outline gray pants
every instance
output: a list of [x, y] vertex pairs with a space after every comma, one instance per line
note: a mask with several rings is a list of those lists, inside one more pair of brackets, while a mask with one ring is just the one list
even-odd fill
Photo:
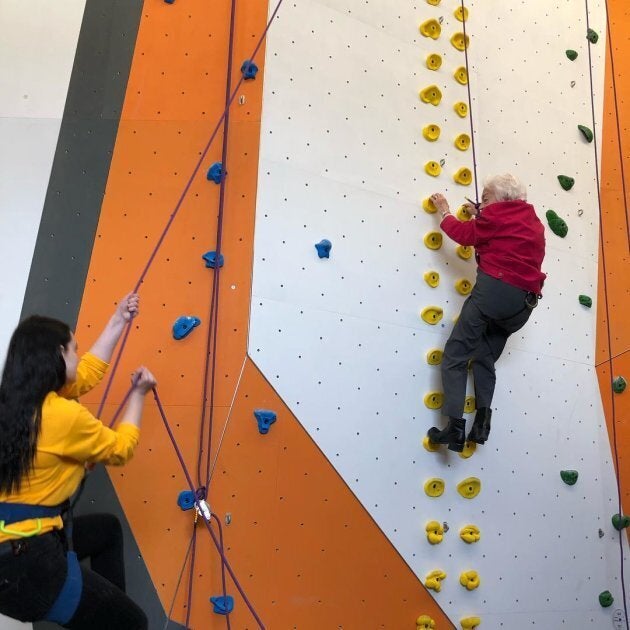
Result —
[[460, 316], [445, 346], [441, 369], [444, 395], [443, 414], [453, 418], [462, 418], [466, 391], [468, 362], [472, 359], [472, 368], [477, 408], [491, 406], [496, 381], [495, 364], [502, 352], [509, 336], [524, 326], [531, 313], [531, 309], [525, 306], [525, 298], [528, 292], [489, 276], [479, 269], [476, 283], [470, 295], [464, 303]]

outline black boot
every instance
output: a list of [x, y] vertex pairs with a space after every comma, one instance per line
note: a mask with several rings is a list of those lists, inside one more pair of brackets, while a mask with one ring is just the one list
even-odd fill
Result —
[[433, 427], [428, 430], [427, 434], [429, 441], [435, 444], [447, 444], [449, 450], [459, 452], [463, 451], [465, 439], [465, 419], [450, 418], [446, 428], [440, 431], [437, 427]]
[[483, 445], [488, 438], [490, 431], [492, 410], [487, 407], [482, 407], [477, 410], [473, 425], [469, 434], [467, 440], [479, 444]]

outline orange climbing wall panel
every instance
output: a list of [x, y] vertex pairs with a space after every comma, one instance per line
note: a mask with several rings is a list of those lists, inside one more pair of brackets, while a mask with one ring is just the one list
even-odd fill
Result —
[[[630, 20], [630, 9], [626, 2], [609, 2], [611, 36], [607, 52], [602, 151], [602, 235], [603, 251], [600, 250], [597, 350], [598, 375], [611, 443], [614, 439], [613, 418], [615, 423], [622, 497], [625, 513], [630, 511], [630, 389], [620, 395], [611, 393], [611, 365], [613, 376], [623, 375], [630, 382], [630, 327], [627, 322], [630, 309], [630, 237], [628, 227], [627, 207], [630, 203], [630, 197], [626, 196], [625, 204], [622, 175], [622, 159], [627, 189], [630, 184], [630, 131], [628, 127], [628, 104], [630, 100], [630, 76], [623, 70], [630, 51], [630, 40], [628, 36]], [[610, 41], [614, 59], [618, 114], [615, 108]], [[623, 159], [620, 155], [619, 136], [621, 141]]]
[[[244, 84], [239, 93], [246, 100], [231, 109], [223, 248], [227, 263], [221, 274], [212, 462], [221, 444], [209, 494], [212, 509], [222, 516], [230, 512], [233, 523], [224, 527], [226, 552], [241, 583], [268, 628], [408, 628], [420, 613], [431, 614], [441, 629], [453, 627], [295, 418], [246, 355], [249, 315], [261, 109], [263, 49], [257, 61], [262, 68], [257, 81]], [[172, 4], [146, 0], [77, 329], [78, 340], [86, 348], [111, 312], [115, 301], [136, 282], [224, 107], [230, 1], [211, 3], [194, 0]], [[222, 136], [218, 134], [141, 289], [142, 314], [135, 324], [104, 414], [107, 422], [128, 388], [128, 376], [138, 364], [146, 364], [156, 373], [164, 407], [193, 478], [198, 481], [197, 460], [207, 325], [213, 281], [200, 256], [215, 246], [219, 188], [204, 178], [210, 164], [220, 159]], [[117, 492], [164, 607], [176, 621], [184, 622], [187, 576], [175, 592], [193, 527], [192, 514], [179, 511], [174, 500], [186, 483], [153, 403], [149, 403], [144, 419], [142, 441], [136, 457], [126, 468], [109, 470]], [[204, 528], [199, 525], [191, 628], [225, 627], [224, 618], [212, 616], [208, 596], [221, 593], [220, 563]], [[267, 20], [267, 3], [237, 3], [234, 73], [254, 48]], [[187, 339], [176, 343], [169, 334], [173, 321], [182, 314], [199, 316], [203, 323]], [[279, 418], [268, 437], [259, 435], [252, 413], [254, 408], [275, 408]], [[253, 629], [257, 625], [238, 596], [232, 627]], [[98, 390], [84, 400], [94, 409], [103, 391]], [[200, 479], [205, 480], [205, 454]], [[237, 595], [230, 581], [228, 591]]]

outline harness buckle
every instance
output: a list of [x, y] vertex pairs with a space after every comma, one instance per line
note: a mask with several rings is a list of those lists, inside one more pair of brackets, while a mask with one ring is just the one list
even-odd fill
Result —
[[41, 518], [36, 519], [37, 524], [34, 530], [27, 532], [23, 532], [10, 529], [5, 526], [5, 520], [0, 520], [0, 533], [12, 536], [16, 536], [20, 538], [27, 538], [38, 535], [42, 531], [42, 527]]

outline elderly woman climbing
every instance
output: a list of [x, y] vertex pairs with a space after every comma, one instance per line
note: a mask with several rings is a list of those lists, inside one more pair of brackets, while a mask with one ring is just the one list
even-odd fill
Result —
[[431, 199], [441, 216], [440, 227], [450, 238], [462, 245], [475, 247], [478, 267], [476, 284], [463, 306], [458, 320], [444, 348], [442, 371], [444, 399], [443, 412], [449, 419], [445, 429], [433, 427], [427, 432], [431, 443], [446, 444], [450, 450], [462, 452], [466, 438], [463, 415], [469, 360], [472, 366], [477, 412], [467, 440], [480, 444], [485, 443], [490, 432], [491, 406], [496, 381], [495, 364], [501, 354], [510, 335], [525, 325], [538, 301], [545, 277], [541, 270], [545, 249], [544, 228], [532, 205], [526, 202], [526, 189], [518, 179], [506, 173], [486, 180], [480, 204], [467, 203], [467, 209], [473, 218], [469, 221], [460, 221], [450, 213], [448, 203], [442, 194], [433, 194]]

